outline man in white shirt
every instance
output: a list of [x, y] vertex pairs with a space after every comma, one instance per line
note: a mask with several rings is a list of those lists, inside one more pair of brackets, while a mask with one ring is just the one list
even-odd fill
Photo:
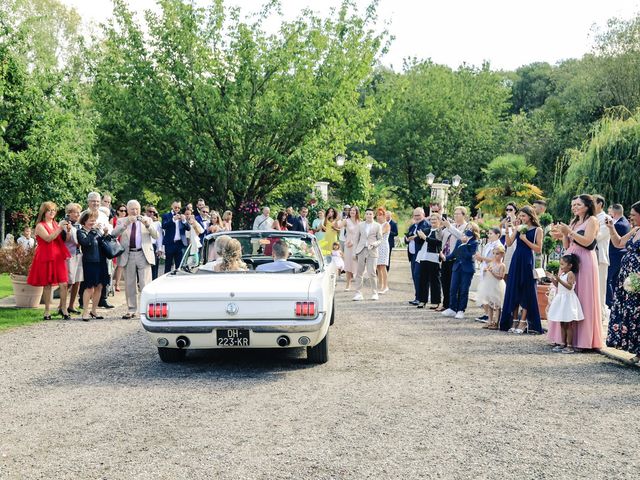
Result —
[[609, 256], [610, 233], [606, 223], [612, 221], [612, 218], [604, 212], [605, 200], [602, 195], [597, 194], [593, 196], [594, 200], [595, 214], [599, 223], [599, 230], [596, 236], [597, 245], [596, 250], [598, 261], [599, 285], [599, 291], [602, 310], [602, 316], [603, 322], [608, 323], [609, 317], [609, 308], [606, 304], [607, 280], [610, 261]]
[[253, 230], [261, 230], [263, 231], [272, 230], [273, 220], [270, 216], [270, 207], [263, 207], [262, 214], [256, 217], [253, 224]]

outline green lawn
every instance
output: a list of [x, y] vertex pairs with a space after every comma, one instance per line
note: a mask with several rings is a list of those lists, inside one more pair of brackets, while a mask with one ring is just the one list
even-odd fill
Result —
[[15, 327], [36, 323], [42, 321], [43, 317], [43, 309], [5, 308], [0, 308], [0, 331]]
[[9, 296], [13, 294], [13, 289], [11, 281], [8, 274], [0, 274], [0, 298], [4, 298]]

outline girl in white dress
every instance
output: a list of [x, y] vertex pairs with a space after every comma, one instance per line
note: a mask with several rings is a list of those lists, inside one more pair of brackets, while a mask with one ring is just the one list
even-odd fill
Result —
[[547, 317], [548, 321], [561, 322], [562, 341], [564, 345], [559, 345], [553, 348], [553, 351], [557, 353], [575, 353], [572, 345], [573, 339], [573, 330], [575, 322], [583, 320], [584, 316], [579, 299], [575, 291], [576, 275], [579, 269], [579, 258], [574, 254], [566, 254], [560, 260], [559, 275], [548, 274], [552, 279], [553, 284], [557, 287], [557, 291], [548, 310]]
[[340, 248], [339, 242], [335, 242], [332, 244], [331, 263], [335, 264], [338, 275], [341, 275], [344, 269], [344, 265], [343, 254]]
[[483, 328], [497, 330], [499, 321], [501, 314], [501, 310], [505, 295], [506, 285], [505, 281], [506, 267], [503, 262], [505, 255], [505, 248], [501, 245], [497, 245], [493, 250], [493, 255], [490, 261], [484, 269], [484, 275], [478, 288], [477, 297], [477, 304], [485, 306], [488, 317], [488, 323], [483, 326]]

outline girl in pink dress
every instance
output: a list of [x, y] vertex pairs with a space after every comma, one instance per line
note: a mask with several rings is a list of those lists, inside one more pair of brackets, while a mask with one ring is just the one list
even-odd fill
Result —
[[[567, 254], [572, 253], [579, 257], [580, 269], [576, 276], [575, 291], [580, 301], [584, 316], [584, 321], [574, 322], [573, 333], [573, 347], [581, 349], [599, 349], [603, 347], [602, 332], [602, 322], [599, 289], [598, 262], [595, 250], [596, 242], [596, 236], [599, 230], [599, 221], [594, 215], [594, 202], [591, 195], [582, 194], [572, 199], [571, 209], [575, 216], [570, 225], [560, 223], [556, 228], [562, 235], [564, 245]], [[549, 339], [556, 344], [562, 344], [562, 335], [559, 322], [550, 322], [548, 333]]]

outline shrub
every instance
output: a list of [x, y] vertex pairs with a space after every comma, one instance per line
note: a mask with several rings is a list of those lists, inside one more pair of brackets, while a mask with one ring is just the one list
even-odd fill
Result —
[[0, 273], [6, 273], [16, 275], [28, 275], [33, 259], [35, 253], [35, 249], [26, 249], [19, 245], [12, 247], [0, 248]]

